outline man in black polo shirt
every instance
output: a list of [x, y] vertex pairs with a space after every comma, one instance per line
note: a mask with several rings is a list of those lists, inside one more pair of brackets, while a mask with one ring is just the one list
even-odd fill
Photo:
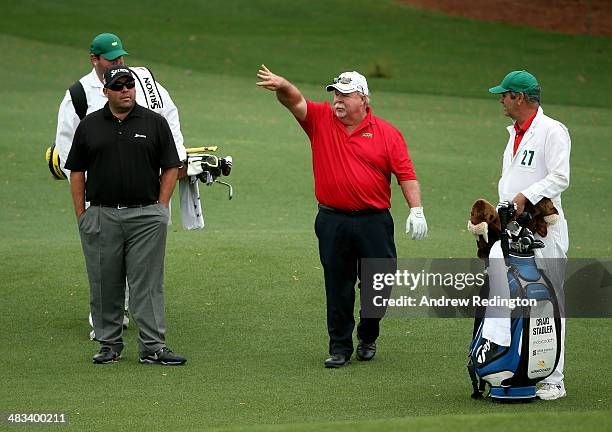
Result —
[[[165, 346], [166, 330], [163, 291], [163, 274], [169, 203], [177, 178], [180, 162], [168, 123], [163, 117], [135, 103], [135, 83], [131, 71], [123, 65], [113, 65], [104, 75], [104, 93], [109, 101], [103, 108], [88, 115], [77, 127], [70, 153], [65, 165], [71, 172], [71, 190], [89, 278], [92, 316], [96, 338], [100, 343], [101, 349], [93, 358], [93, 363], [100, 364], [117, 361], [123, 348], [122, 329], [126, 277], [130, 287], [130, 310], [139, 330], [140, 363], [157, 363], [169, 365], [183, 365], [187, 359], [174, 353]], [[85, 199], [91, 202], [91, 206], [85, 210]]]

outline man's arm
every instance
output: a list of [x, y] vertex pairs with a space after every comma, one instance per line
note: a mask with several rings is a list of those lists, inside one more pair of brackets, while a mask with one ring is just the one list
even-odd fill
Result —
[[181, 130], [178, 109], [174, 103], [166, 89], [164, 88], [158, 83], [158, 87], [160, 94], [164, 97], [165, 107], [162, 114], [167, 121], [171, 131], [179, 158], [183, 162], [183, 166], [178, 169], [178, 178], [183, 178], [187, 176], [187, 157], [186, 150], [184, 146], [184, 139]]
[[187, 156], [186, 149], [184, 146], [184, 139], [181, 130], [178, 109], [174, 103], [166, 89], [158, 83], [157, 83], [160, 94], [164, 98], [165, 104], [165, 108], [161, 113], [168, 123], [172, 135], [179, 159], [183, 164], [178, 170], [177, 178], [183, 178], [187, 176]]
[[262, 64], [257, 75], [262, 81], [255, 83], [259, 86], [275, 92], [279, 102], [289, 109], [290, 112], [300, 121], [306, 120], [307, 112], [307, 104], [305, 99], [297, 87], [292, 84], [286, 79], [271, 72], [266, 66]]
[[75, 111], [69, 91], [67, 91], [59, 107], [55, 142], [60, 160], [60, 165], [69, 180], [70, 178], [70, 171], [64, 167], [71, 149], [73, 139], [75, 132], [80, 120]]
[[399, 182], [403, 194], [409, 207], [411, 208], [416, 207], [421, 207], [420, 186], [417, 180], [405, 180]]
[[[164, 103], [164, 108], [160, 113], [167, 121], [173, 136], [179, 159], [184, 162], [187, 160], [186, 150], [184, 144], [184, 139], [181, 131], [179, 115], [178, 109], [167, 90], [158, 82], [156, 82], [159, 93]], [[179, 170], [179, 178], [186, 176], [186, 166], [184, 170]]]
[[159, 202], [167, 208], [169, 207], [169, 202], [173, 193], [178, 176], [179, 167], [173, 167], [162, 170], [161, 179], [159, 198]]
[[81, 215], [85, 210], [85, 172], [71, 171], [70, 174], [70, 185], [74, 209], [76, 214], [77, 222]]

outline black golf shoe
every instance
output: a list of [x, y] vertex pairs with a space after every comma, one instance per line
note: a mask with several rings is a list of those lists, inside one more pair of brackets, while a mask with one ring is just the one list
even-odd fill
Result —
[[359, 361], [368, 361], [372, 360], [376, 353], [376, 342], [366, 343], [359, 341], [356, 352], [356, 356]]
[[350, 354], [349, 356], [342, 354], [332, 354], [331, 357], [327, 358], [324, 362], [325, 368], [339, 368], [344, 366], [350, 364]]
[[120, 353], [114, 351], [111, 347], [107, 346], [102, 346], [97, 354], [93, 355], [93, 364], [105, 364], [115, 362], [120, 359]]
[[140, 355], [139, 362], [143, 364], [156, 364], [169, 365], [173, 366], [185, 364], [187, 360], [186, 358], [174, 353], [166, 347], [162, 347], [160, 350], [154, 353], [141, 353]]

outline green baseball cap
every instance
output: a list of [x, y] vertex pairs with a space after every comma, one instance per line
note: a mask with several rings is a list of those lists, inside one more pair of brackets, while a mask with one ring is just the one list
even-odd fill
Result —
[[499, 85], [489, 89], [489, 92], [495, 94], [499, 94], [507, 92], [511, 92], [522, 93], [532, 95], [539, 95], [541, 89], [536, 77], [524, 70], [513, 71], [506, 75], [506, 76]]
[[124, 55], [129, 55], [129, 53], [124, 50], [121, 39], [116, 35], [109, 33], [103, 33], [96, 36], [91, 43], [90, 53], [103, 56], [106, 60], [112, 61]]

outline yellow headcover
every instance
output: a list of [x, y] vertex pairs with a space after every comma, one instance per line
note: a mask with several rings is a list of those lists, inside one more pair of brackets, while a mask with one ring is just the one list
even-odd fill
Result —
[[56, 148], [55, 144], [47, 149], [45, 157], [48, 164], [49, 169], [52, 175], [56, 179], [61, 180], [67, 178], [62, 169], [61, 168], [59, 155]]

